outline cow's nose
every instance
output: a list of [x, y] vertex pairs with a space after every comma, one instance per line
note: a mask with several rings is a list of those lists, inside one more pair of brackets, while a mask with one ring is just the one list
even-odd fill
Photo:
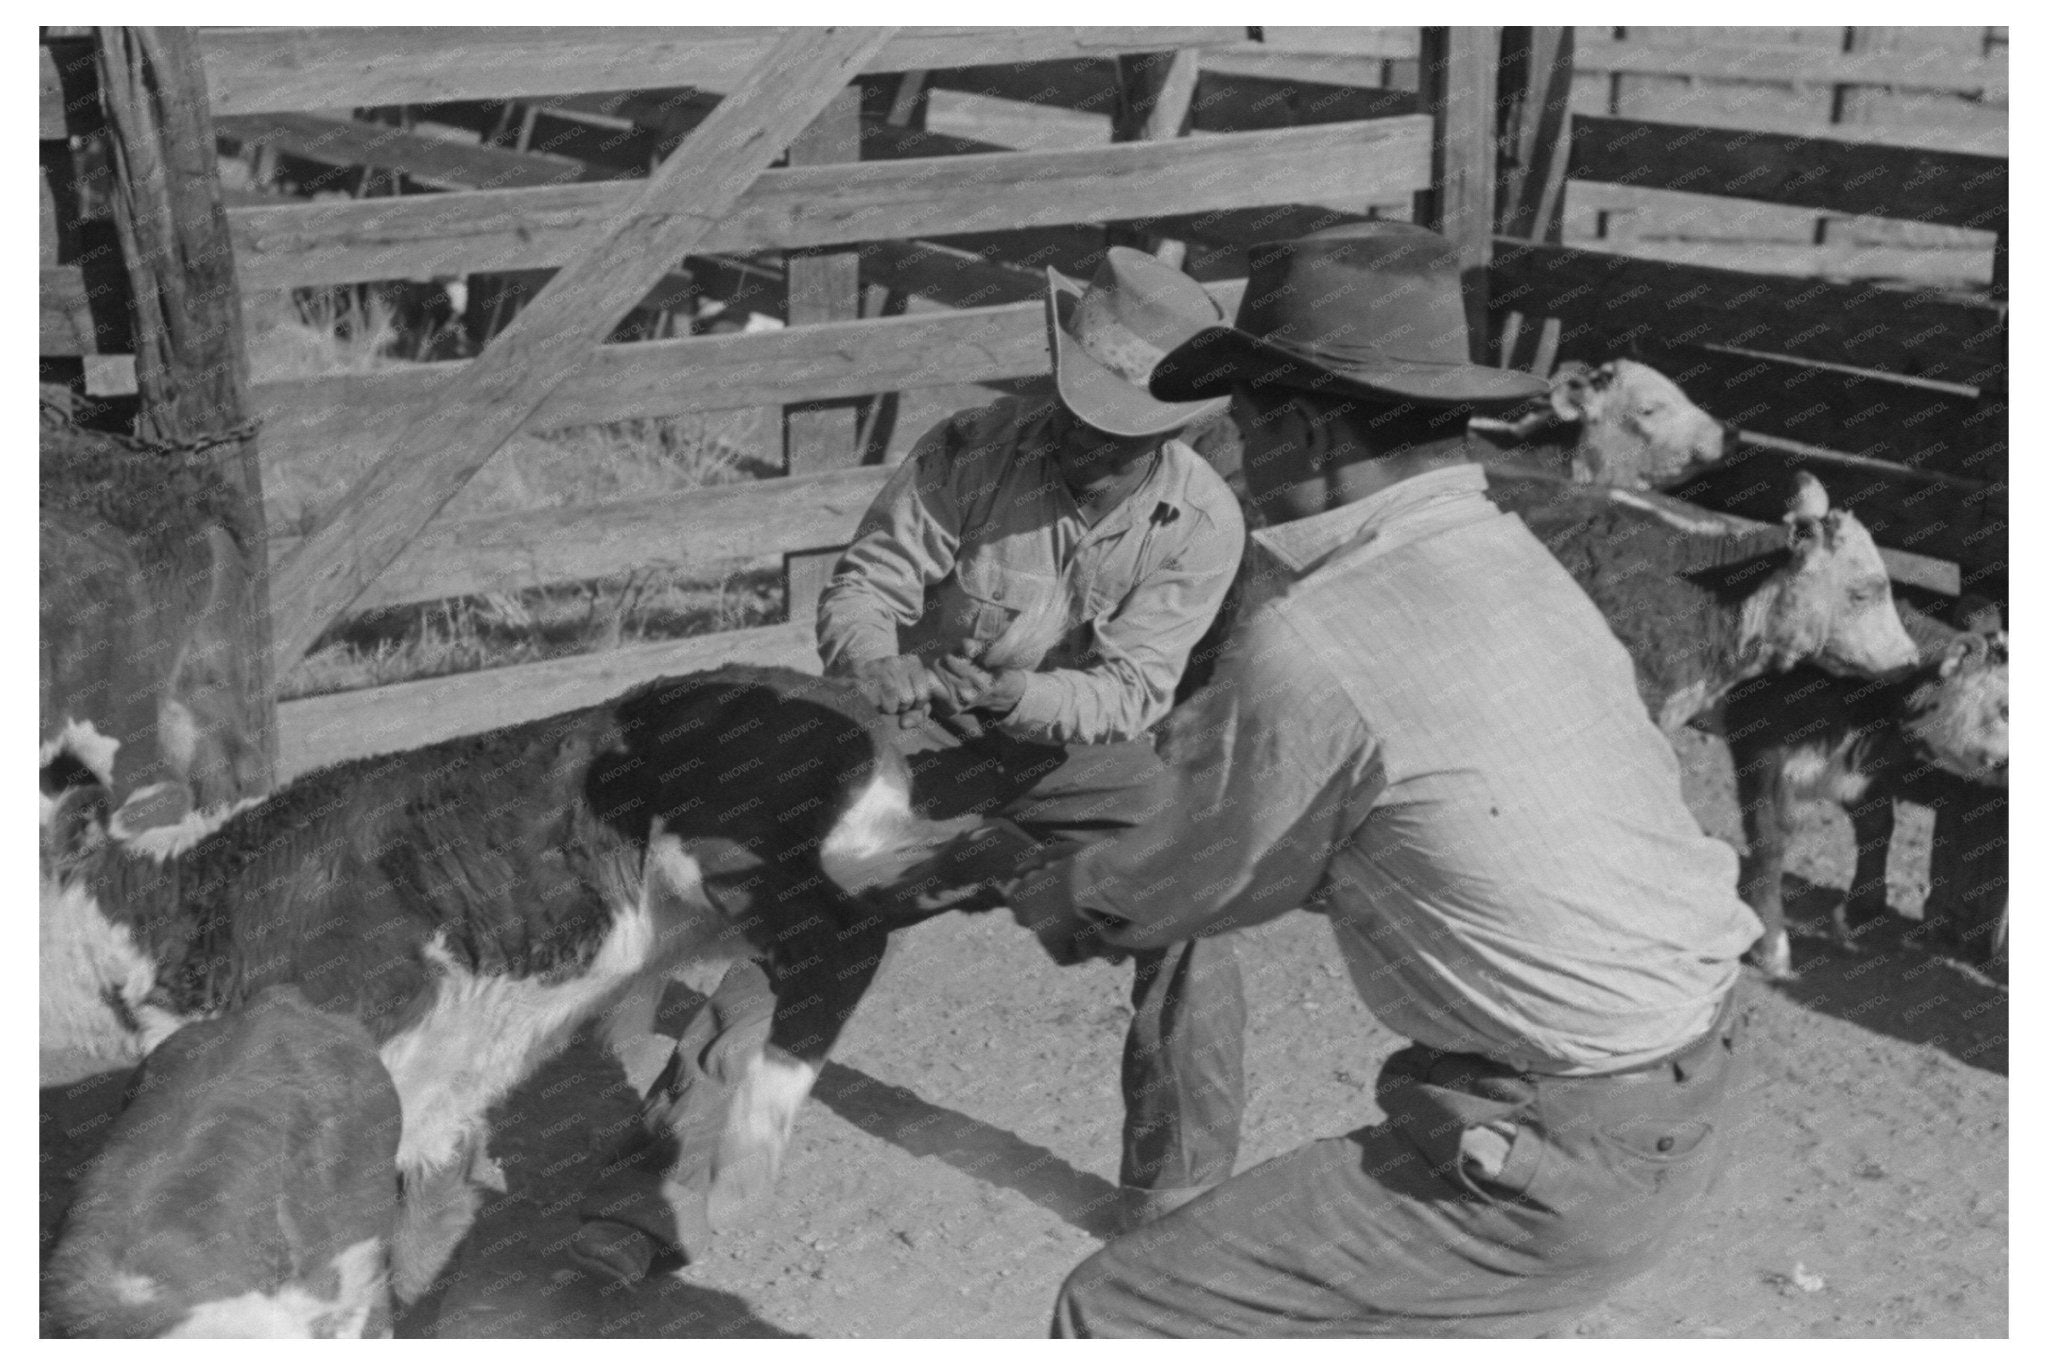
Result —
[[1719, 424], [1721, 429], [1721, 442], [1719, 458], [1724, 460], [1732, 458], [1737, 454], [1739, 446], [1739, 430], [1733, 422], [1724, 422]]

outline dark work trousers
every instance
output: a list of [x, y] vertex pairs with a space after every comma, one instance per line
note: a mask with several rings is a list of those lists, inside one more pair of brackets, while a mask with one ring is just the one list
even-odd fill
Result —
[[[1233, 943], [1224, 935], [1137, 954], [1122, 1069], [1125, 1110], [1121, 1180], [1124, 1185], [1161, 1192], [1205, 1188], [1226, 1180], [1235, 1165], [1243, 1105], [1244, 996]], [[913, 806], [934, 821], [972, 814], [1007, 817], [1044, 842], [1085, 845], [1143, 823], [1160, 809], [1163, 766], [1148, 740], [1065, 747], [1028, 743], [992, 731], [965, 742], [934, 723], [902, 733], [912, 772]], [[709, 1002], [692, 1017], [663, 1076], [646, 1099], [648, 1133], [682, 1149], [669, 1173], [666, 1198], [656, 1197], [644, 1159], [616, 1161], [581, 1200], [583, 1216], [609, 1218], [638, 1228], [691, 1259], [711, 1236], [704, 1210], [712, 1151], [741, 1068], [767, 1040], [773, 1000], [761, 966], [745, 961], [730, 967]]]
[[1658, 1064], [1595, 1079], [1530, 1075], [1481, 1058], [1412, 1046], [1388, 1058], [1376, 1086], [1385, 1121], [1345, 1136], [1317, 1141], [1248, 1171], [1158, 1222], [1112, 1242], [1072, 1271], [1055, 1302], [1053, 1336], [1098, 1337], [1537, 1336], [1564, 1329], [1617, 1286], [1649, 1268], [1717, 1180], [1731, 1134], [1723, 1103], [1740, 1060], [1739, 1013], [1730, 999], [1705, 1037]]

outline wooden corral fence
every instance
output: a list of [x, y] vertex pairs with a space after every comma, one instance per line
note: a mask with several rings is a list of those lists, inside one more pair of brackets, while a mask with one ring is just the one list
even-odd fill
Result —
[[[1608, 255], [1565, 239], [1562, 226], [1580, 193], [1717, 195], [1833, 221], [1904, 220], [2005, 238], [2003, 157], [1889, 148], [1866, 133], [1761, 135], [1615, 110], [1623, 75], [1825, 88], [1830, 128], [1863, 103], [1932, 89], [2004, 95], [2003, 53], [1937, 63], [1872, 42], [1685, 47], [1607, 29], [1352, 29], [1330, 34], [1189, 27], [812, 31], [572, 29], [170, 29], [193, 55], [174, 100], [267, 178], [343, 194], [314, 200], [229, 192], [223, 220], [236, 291], [449, 278], [489, 284], [501, 319], [475, 359], [251, 386], [245, 398], [269, 457], [302, 460], [342, 447], [375, 451], [376, 467], [306, 538], [275, 534], [270, 591], [280, 675], [343, 612], [767, 552], [786, 558], [787, 623], [285, 703], [278, 710], [281, 772], [542, 715], [658, 675], [732, 659], [814, 666], [810, 618], [825, 569], [914, 430], [895, 431], [898, 397], [1029, 380], [1046, 372], [1042, 266], [1085, 275], [1106, 243], [1135, 242], [1177, 261], [1233, 306], [1248, 243], [1359, 216], [1419, 217], [1459, 241], [1489, 352], [1519, 360], [1643, 355], [1759, 438], [1729, 478], [1690, 491], [1722, 509], [1775, 519], [1771, 478], [1812, 463], [1926, 582], [1950, 563], [2002, 595], [2004, 543], [2004, 280], [1968, 295]], [[138, 352], [131, 274], [105, 231], [107, 102], [99, 86], [112, 31], [45, 29], [42, 53], [44, 374], [106, 395], [123, 389], [119, 356]], [[451, 521], [437, 512], [516, 431], [769, 404], [784, 408], [783, 476], [591, 508]], [[1053, 148], [946, 131], [942, 112], [962, 99], [1087, 127]], [[670, 315], [699, 297], [780, 321], [781, 329], [694, 338], [621, 321]]]

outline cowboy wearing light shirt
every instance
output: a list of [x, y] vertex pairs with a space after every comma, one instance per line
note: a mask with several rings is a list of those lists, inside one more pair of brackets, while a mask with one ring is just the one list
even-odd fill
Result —
[[[1167, 714], [1191, 651], [1215, 618], [1244, 552], [1244, 524], [1234, 495], [1177, 433], [1224, 408], [1224, 399], [1161, 403], [1144, 389], [1152, 367], [1175, 345], [1224, 316], [1198, 283], [1140, 251], [1112, 247], [1086, 290], [1048, 270], [1047, 319], [1057, 397], [1007, 400], [953, 416], [924, 437], [872, 504], [819, 603], [819, 649], [828, 673], [851, 678], [908, 729], [913, 802], [921, 814], [944, 820], [970, 811], [1007, 816], [1042, 840], [1088, 843], [1154, 818], [1161, 765], [1147, 732]], [[1223, 1181], [1235, 1164], [1242, 1099], [1242, 987], [1229, 939], [1168, 945], [1137, 955], [1123, 1073], [1126, 1108], [1121, 1179], [1124, 1217], [1135, 1225]]]
[[1328, 914], [1362, 1001], [1413, 1044], [1385, 1063], [1376, 1095], [1387, 1121], [1280, 1156], [1105, 1249], [1071, 1274], [1054, 1309], [1056, 1335], [1525, 1335], [1555, 1329], [1651, 1264], [1716, 1177], [1729, 1133], [1721, 1108], [1735, 1049], [1731, 987], [1759, 925], [1735, 893], [1735, 854], [1702, 833], [1680, 799], [1677, 760], [1636, 699], [1630, 661], [1593, 606], [1520, 521], [1493, 508], [1462, 438], [1467, 415], [1543, 392], [1534, 376], [1469, 364], [1455, 250], [1436, 233], [1371, 222], [1258, 249], [1237, 326], [1203, 332], [1160, 365], [1153, 392], [1175, 400], [1229, 390], [1245, 445], [1245, 478], [1270, 527], [1254, 536], [1265, 606], [1240, 622], [1214, 684], [1175, 720], [1173, 795], [1158, 820], [1026, 876], [1011, 904], [1058, 960], [1145, 950], [1271, 919], [1304, 904]]

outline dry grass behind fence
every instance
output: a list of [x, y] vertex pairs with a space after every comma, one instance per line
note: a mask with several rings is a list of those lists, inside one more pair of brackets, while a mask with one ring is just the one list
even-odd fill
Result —
[[[780, 621], [784, 610], [779, 556], [670, 570], [654, 568], [585, 583], [541, 584], [363, 614], [340, 622], [280, 681], [280, 700], [586, 653], [624, 644], [714, 632]], [[518, 436], [494, 457], [440, 514], [452, 519], [576, 507], [681, 491], [774, 473], [778, 413], [770, 408], [624, 421]], [[260, 382], [400, 366], [421, 357], [432, 338], [406, 335], [394, 308], [374, 286], [268, 296], [248, 319], [252, 375]], [[265, 462], [265, 508], [272, 526], [308, 532], [366, 470], [375, 452], [339, 449], [314, 462]]]

